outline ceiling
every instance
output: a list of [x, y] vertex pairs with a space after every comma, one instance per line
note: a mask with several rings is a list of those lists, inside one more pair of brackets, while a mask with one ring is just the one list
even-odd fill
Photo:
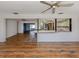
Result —
[[[12, 14], [14, 12], [18, 12], [20, 14], [39, 14], [43, 11], [49, 7], [50, 6], [48, 6], [44, 4], [40, 3], [40, 1], [0, 1], [0, 13], [3, 14]], [[64, 13], [77, 14], [79, 13], [79, 1], [65, 1], [60, 3], [62, 4], [65, 3], [63, 4], [68, 3], [73, 3], [75, 4], [71, 7], [62, 7], [56, 8], [56, 13], [62, 13], [60, 12]], [[48, 14], [51, 14], [52, 12], [52, 10], [50, 10], [44, 13]], [[51, 2], [50, 1], [50, 3], [51, 3]]]

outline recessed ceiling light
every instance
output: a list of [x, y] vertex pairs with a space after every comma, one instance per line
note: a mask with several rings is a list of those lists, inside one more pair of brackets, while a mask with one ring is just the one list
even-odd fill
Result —
[[13, 12], [13, 14], [18, 15], [16, 14], [20, 14], [17, 12]]
[[65, 14], [61, 12], [59, 13], [57, 14]]

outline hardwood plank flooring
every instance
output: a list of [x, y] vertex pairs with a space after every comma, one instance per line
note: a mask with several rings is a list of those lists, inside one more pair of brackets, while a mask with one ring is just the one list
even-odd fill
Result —
[[18, 34], [8, 38], [7, 39], [6, 43], [9, 44], [18, 44], [26, 42], [36, 42], [36, 39], [32, 39], [30, 35], [31, 34], [25, 33], [26, 34], [20, 33], [18, 33]]
[[[0, 57], [8, 58], [12, 57], [13, 58], [21, 58], [19, 57], [24, 58], [79, 58], [79, 42], [59, 42], [61, 43], [55, 42], [46, 42], [48, 43], [40, 42], [39, 43], [33, 42], [20, 42], [24, 40], [24, 37], [21, 37], [22, 40], [20, 41], [18, 41], [18, 40], [14, 38], [16, 40], [12, 41], [14, 40], [10, 38], [10, 40], [9, 40], [4, 43], [0, 43]], [[20, 37], [17, 37], [19, 38], [20, 38]]]

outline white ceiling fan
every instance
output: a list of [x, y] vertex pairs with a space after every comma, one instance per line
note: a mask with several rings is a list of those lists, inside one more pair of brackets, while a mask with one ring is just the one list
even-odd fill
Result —
[[[51, 1], [51, 3], [47, 2], [47, 1], [40, 1], [40, 3], [42, 3], [49, 6], [49, 8], [41, 12], [41, 13], [43, 13], [49, 10], [49, 9], [52, 9], [52, 13], [55, 13], [55, 11], [57, 7], [70, 7], [74, 5], [73, 3], [69, 3], [69, 4], [61, 4], [62, 1]], [[51, 4], [51, 3], [53, 3]]]

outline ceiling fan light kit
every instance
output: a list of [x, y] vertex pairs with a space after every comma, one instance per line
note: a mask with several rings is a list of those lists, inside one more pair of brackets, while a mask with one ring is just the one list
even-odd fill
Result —
[[53, 8], [56, 8], [56, 6], [53, 6]]

